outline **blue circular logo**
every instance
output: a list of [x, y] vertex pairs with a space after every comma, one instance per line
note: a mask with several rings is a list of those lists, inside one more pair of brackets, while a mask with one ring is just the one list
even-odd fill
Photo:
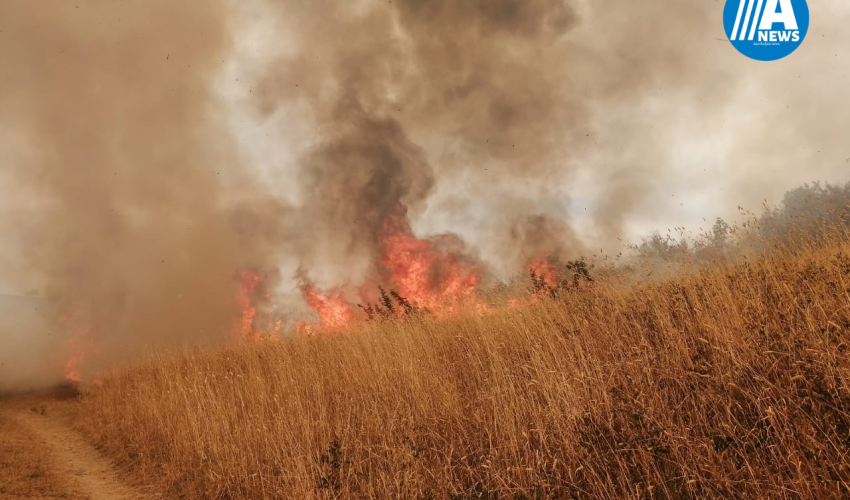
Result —
[[786, 57], [797, 49], [803, 41], [809, 29], [809, 11], [806, 0], [727, 0], [724, 11], [724, 23], [727, 36], [734, 47], [747, 57], [761, 61], [773, 61]]

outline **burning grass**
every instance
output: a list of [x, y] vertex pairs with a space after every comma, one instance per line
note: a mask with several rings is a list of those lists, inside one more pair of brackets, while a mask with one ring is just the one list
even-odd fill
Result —
[[[585, 287], [581, 266], [559, 293], [544, 293], [526, 305], [444, 320], [424, 314], [354, 325], [348, 335], [299, 337], [163, 356], [127, 372], [109, 376], [82, 398], [78, 423], [88, 436], [148, 481], [161, 482], [175, 498], [497, 499], [640, 498], [846, 498], [850, 493], [850, 362], [850, 244], [843, 240], [818, 248], [797, 248], [731, 267], [720, 265], [665, 282], [625, 285], [600, 279]], [[536, 269], [540, 289], [554, 286]]]

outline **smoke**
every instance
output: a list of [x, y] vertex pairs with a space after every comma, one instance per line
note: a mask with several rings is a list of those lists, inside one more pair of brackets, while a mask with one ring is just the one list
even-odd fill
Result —
[[44, 367], [52, 363], [60, 367], [61, 359], [57, 358], [56, 343], [63, 341], [60, 337], [52, 335], [45, 316], [46, 304], [34, 297], [18, 297], [0, 293], [0, 347], [0, 391], [12, 388], [21, 389], [52, 383], [58, 374]]
[[760, 65], [738, 54], [724, 38], [720, 2], [668, 0], [637, 2], [558, 0], [233, 1], [43, 2], [11, 1], [0, 18], [0, 153], [10, 168], [0, 174], [0, 186], [11, 194], [0, 205], [10, 243], [0, 248], [0, 267], [14, 289], [36, 289], [78, 333], [77, 345], [97, 337], [96, 359], [112, 360], [151, 344], [226, 336], [239, 316], [239, 272], [250, 269], [281, 280], [279, 304], [304, 306], [285, 293], [300, 288], [386, 282], [394, 278], [386, 263], [387, 221], [396, 218], [404, 243], [417, 236], [442, 257], [434, 260], [462, 277], [476, 270], [486, 281], [511, 275], [541, 256], [568, 260], [600, 251], [615, 254], [637, 220], [657, 225], [708, 216], [702, 208], [760, 204], [763, 197], [806, 180], [801, 164], [825, 178], [844, 172], [842, 131], [847, 129], [846, 37], [839, 28], [850, 10], [836, 2], [812, 3], [812, 29], [800, 50], [783, 61]]
[[[261, 247], [242, 234], [227, 210], [230, 190], [242, 194], [256, 188], [240, 172], [212, 85], [231, 46], [225, 1], [68, 2], [48, 0], [37, 2], [14, 1], [5, 3], [0, 21], [0, 114], [3, 118], [1, 137], [17, 136], [15, 141], [2, 141], [5, 171], [3, 191], [11, 193], [3, 217], [14, 218], [4, 234], [21, 246], [4, 270], [19, 287], [35, 288], [52, 306], [53, 355], [30, 360], [42, 364], [42, 372], [60, 375], [63, 365], [49, 360], [81, 358], [78, 366], [63, 367], [83, 377], [104, 363], [117, 361], [150, 345], [226, 336], [239, 312], [234, 296], [240, 269], [262, 266]], [[2, 350], [16, 337], [37, 334], [3, 322]]]
[[[344, 276], [357, 282], [376, 270], [362, 265], [377, 254], [374, 241], [389, 208], [405, 206], [415, 221], [427, 212], [473, 238], [489, 266], [501, 276], [517, 271], [540, 252], [570, 258], [588, 252], [589, 244], [569, 219], [570, 194], [553, 186], [570, 185], [592, 170], [596, 203], [586, 215], [596, 234], [592, 244], [613, 247], [623, 235], [626, 217], [649, 197], [668, 163], [676, 125], [655, 120], [657, 100], [698, 115], [714, 115], [724, 108], [733, 89], [735, 67], [722, 68], [718, 51], [705, 50], [706, 37], [693, 36], [717, 23], [714, 3], [659, 1], [627, 6], [613, 2], [578, 3], [559, 0], [524, 0], [353, 2], [318, 1], [306, 3], [267, 3], [263, 15], [278, 19], [274, 31], [287, 35], [265, 43], [262, 49], [279, 57], [243, 67], [251, 77], [252, 99], [259, 116], [276, 135], [288, 135], [296, 121], [312, 130], [312, 142], [292, 164], [301, 193], [303, 227], [292, 227], [295, 241], [310, 241], [308, 247], [294, 250], [316, 266], [339, 265]], [[676, 19], [661, 30], [651, 20]]]

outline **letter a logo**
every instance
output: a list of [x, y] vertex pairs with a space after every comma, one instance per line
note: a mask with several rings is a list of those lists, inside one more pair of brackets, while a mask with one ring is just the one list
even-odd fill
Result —
[[774, 61], [788, 56], [799, 47], [806, 35], [809, 27], [809, 11], [806, 0], [727, 0], [724, 11], [724, 25], [727, 36], [734, 47], [747, 57], [761, 61]]
[[[798, 26], [791, 0], [767, 0], [759, 29], [762, 30], [773, 30], [776, 23], [780, 23], [784, 24], [784, 29], [789, 31], [798, 30]], [[777, 12], [777, 4], [781, 4], [781, 12]]]

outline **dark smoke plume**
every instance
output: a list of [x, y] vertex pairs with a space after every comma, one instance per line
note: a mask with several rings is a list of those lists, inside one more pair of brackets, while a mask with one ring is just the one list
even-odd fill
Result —
[[[835, 93], [847, 76], [813, 67], [831, 68], [836, 42], [826, 48], [820, 39], [835, 32], [815, 25], [800, 54], [767, 67], [740, 56], [725, 40], [718, 2], [665, 0], [637, 2], [558, 0], [399, 0], [392, 2], [258, 2], [263, 16], [277, 17], [276, 32], [287, 34], [262, 46], [279, 57], [252, 67], [252, 98], [260, 115], [270, 120], [277, 113], [285, 115], [281, 136], [296, 122], [312, 131], [312, 143], [296, 166], [301, 182], [305, 227], [293, 227], [295, 241], [320, 240], [326, 251], [308, 254], [324, 262], [362, 262], [364, 255], [374, 255], [374, 233], [388, 206], [405, 205], [414, 219], [426, 212], [452, 222], [451, 227], [473, 234], [487, 261], [510, 273], [521, 269], [529, 255], [541, 251], [571, 259], [604, 246], [615, 253], [622, 245], [628, 217], [645, 206], [661, 207], [657, 200], [688, 182], [719, 183], [726, 187], [716, 205], [760, 204], [765, 191], [752, 185], [759, 182], [772, 189], [799, 173], [799, 160], [824, 160], [787, 152], [792, 148], [816, 148], [831, 152], [828, 167], [810, 167], [825, 173], [837, 170], [840, 141], [834, 139], [850, 103]], [[698, 177], [695, 172], [676, 170], [688, 132], [718, 150], [728, 141], [727, 181]], [[591, 242], [566, 215], [571, 195], [552, 187], [588, 182], [593, 199], [583, 225], [592, 227]], [[813, 7], [813, 16], [828, 19], [849, 13], [836, 4]], [[693, 152], [694, 170], [707, 171]], [[817, 79], [820, 91], [805, 88]], [[759, 115], [772, 117], [766, 121], [747, 119]]]
[[[586, 5], [559, 0], [403, 0], [390, 3], [317, 1], [305, 3], [268, 3], [268, 8], [280, 16], [279, 30], [287, 33], [278, 61], [258, 68], [256, 106], [267, 117], [283, 107], [294, 119], [315, 124], [314, 143], [301, 162], [299, 174], [305, 197], [302, 233], [295, 227], [296, 241], [315, 240], [333, 247], [312, 256], [334, 262], [374, 256], [375, 232], [390, 207], [404, 205], [415, 215], [426, 209], [429, 197], [440, 182], [466, 175], [481, 186], [453, 199], [452, 212], [472, 214], [482, 203], [493, 208], [485, 220], [495, 260], [516, 272], [535, 251], [573, 257], [587, 250], [571, 226], [533, 199], [547, 182], [568, 182], [584, 165], [599, 164], [598, 204], [591, 215], [601, 240], [609, 245], [623, 233], [623, 218], [650, 193], [651, 177], [658, 175], [667, 149], [639, 114], [643, 98], [661, 88], [681, 105], [706, 114], [723, 102], [730, 88], [718, 84], [730, 73], [718, 70], [714, 57], [699, 48], [702, 42], [692, 37], [712, 22], [713, 3], [654, 1], [633, 6], [602, 1]], [[518, 198], [494, 192], [494, 184], [521, 184], [531, 181], [533, 186]], [[677, 19], [659, 31], [635, 18]], [[308, 105], [293, 113], [293, 101]]]

